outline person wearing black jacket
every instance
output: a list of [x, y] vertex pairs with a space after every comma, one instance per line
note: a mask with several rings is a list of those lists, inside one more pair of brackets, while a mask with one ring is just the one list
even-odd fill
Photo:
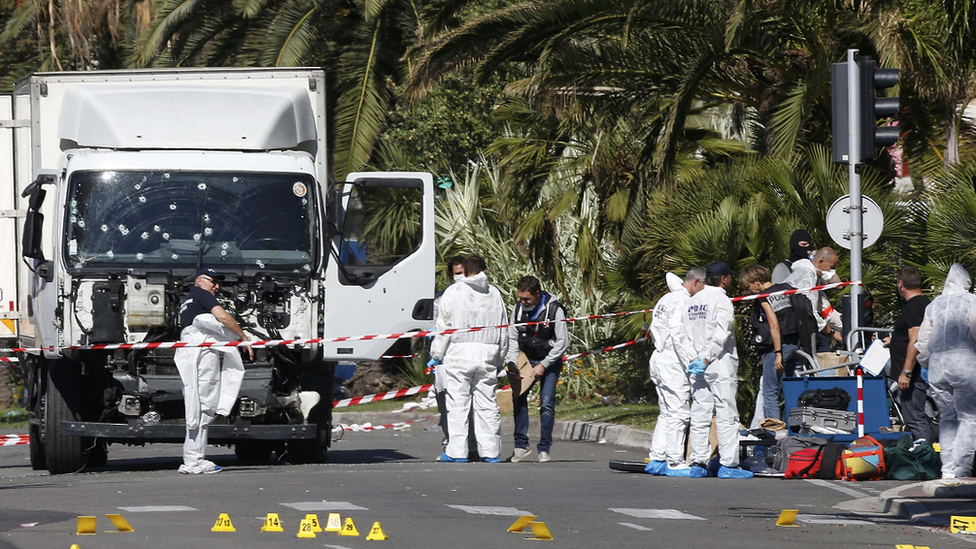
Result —
[[[511, 324], [547, 321], [540, 324], [509, 329], [509, 348], [507, 360], [509, 375], [518, 375], [516, 364], [519, 352], [524, 353], [533, 367], [533, 374], [540, 382], [540, 415], [541, 425], [540, 440], [537, 448], [539, 452], [539, 462], [548, 462], [554, 424], [556, 386], [563, 367], [562, 357], [568, 347], [568, 336], [565, 309], [551, 294], [542, 291], [540, 281], [535, 276], [524, 276], [517, 284], [519, 303], [512, 312]], [[528, 447], [528, 416], [527, 393], [513, 398], [513, 408], [515, 423], [513, 462], [520, 462], [531, 452]]]
[[[800, 344], [796, 318], [789, 296], [784, 295], [754, 300], [751, 318], [753, 330], [752, 343], [762, 358], [763, 370], [761, 390], [764, 416], [768, 418], [782, 419], [779, 403], [783, 374], [790, 376], [794, 375], [798, 358], [796, 352]], [[772, 284], [768, 269], [759, 265], [749, 265], [740, 270], [740, 284], [744, 293], [751, 295], [793, 289], [789, 284]]]

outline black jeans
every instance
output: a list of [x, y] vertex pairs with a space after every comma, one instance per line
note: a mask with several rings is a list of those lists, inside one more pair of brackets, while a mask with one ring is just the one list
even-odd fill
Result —
[[897, 390], [896, 396], [906, 428], [910, 430], [915, 439], [923, 438], [931, 444], [929, 420], [925, 412], [927, 385], [923, 380], [914, 380], [907, 390]]

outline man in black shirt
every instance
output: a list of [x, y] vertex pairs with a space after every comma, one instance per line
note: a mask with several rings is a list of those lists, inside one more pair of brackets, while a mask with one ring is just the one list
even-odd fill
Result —
[[930, 440], [930, 430], [928, 420], [924, 411], [927, 391], [927, 377], [916, 361], [918, 352], [915, 346], [920, 328], [929, 299], [920, 291], [921, 277], [917, 268], [909, 266], [901, 269], [896, 282], [898, 294], [907, 301], [895, 323], [892, 336], [885, 341], [890, 351], [890, 378], [897, 381], [898, 389], [896, 397], [906, 426], [916, 439]]
[[[233, 347], [205, 348], [178, 348], [174, 357], [183, 385], [187, 434], [184, 443], [184, 463], [178, 471], [185, 474], [208, 474], [220, 472], [221, 468], [205, 458], [209, 426], [217, 415], [228, 415], [236, 402], [245, 371], [238, 349]], [[188, 293], [180, 308], [181, 327], [181, 341], [197, 344], [204, 342], [244, 341], [248, 338], [234, 319], [216, 300], [215, 295], [222, 277], [212, 268], [204, 268], [197, 271], [193, 287]], [[252, 347], [247, 346], [247, 351], [252, 361], [254, 356]]]

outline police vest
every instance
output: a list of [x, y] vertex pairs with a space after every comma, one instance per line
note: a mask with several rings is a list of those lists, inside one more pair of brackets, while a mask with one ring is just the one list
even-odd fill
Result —
[[[531, 360], [542, 361], [552, 349], [555, 337], [555, 328], [552, 321], [531, 326], [522, 326], [517, 328], [519, 349]], [[558, 310], [564, 307], [548, 293], [543, 292], [543, 298], [547, 299], [545, 314], [538, 314], [534, 320], [530, 312], [523, 310], [521, 303], [517, 304], [514, 316], [518, 323], [548, 320], [553, 321]]]

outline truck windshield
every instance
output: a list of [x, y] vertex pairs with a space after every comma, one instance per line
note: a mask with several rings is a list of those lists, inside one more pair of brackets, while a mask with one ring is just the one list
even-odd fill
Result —
[[85, 171], [73, 173], [70, 179], [64, 255], [70, 268], [114, 265], [151, 266], [194, 266], [201, 250], [204, 265], [311, 272], [314, 252], [314, 179], [306, 174], [166, 171]]

